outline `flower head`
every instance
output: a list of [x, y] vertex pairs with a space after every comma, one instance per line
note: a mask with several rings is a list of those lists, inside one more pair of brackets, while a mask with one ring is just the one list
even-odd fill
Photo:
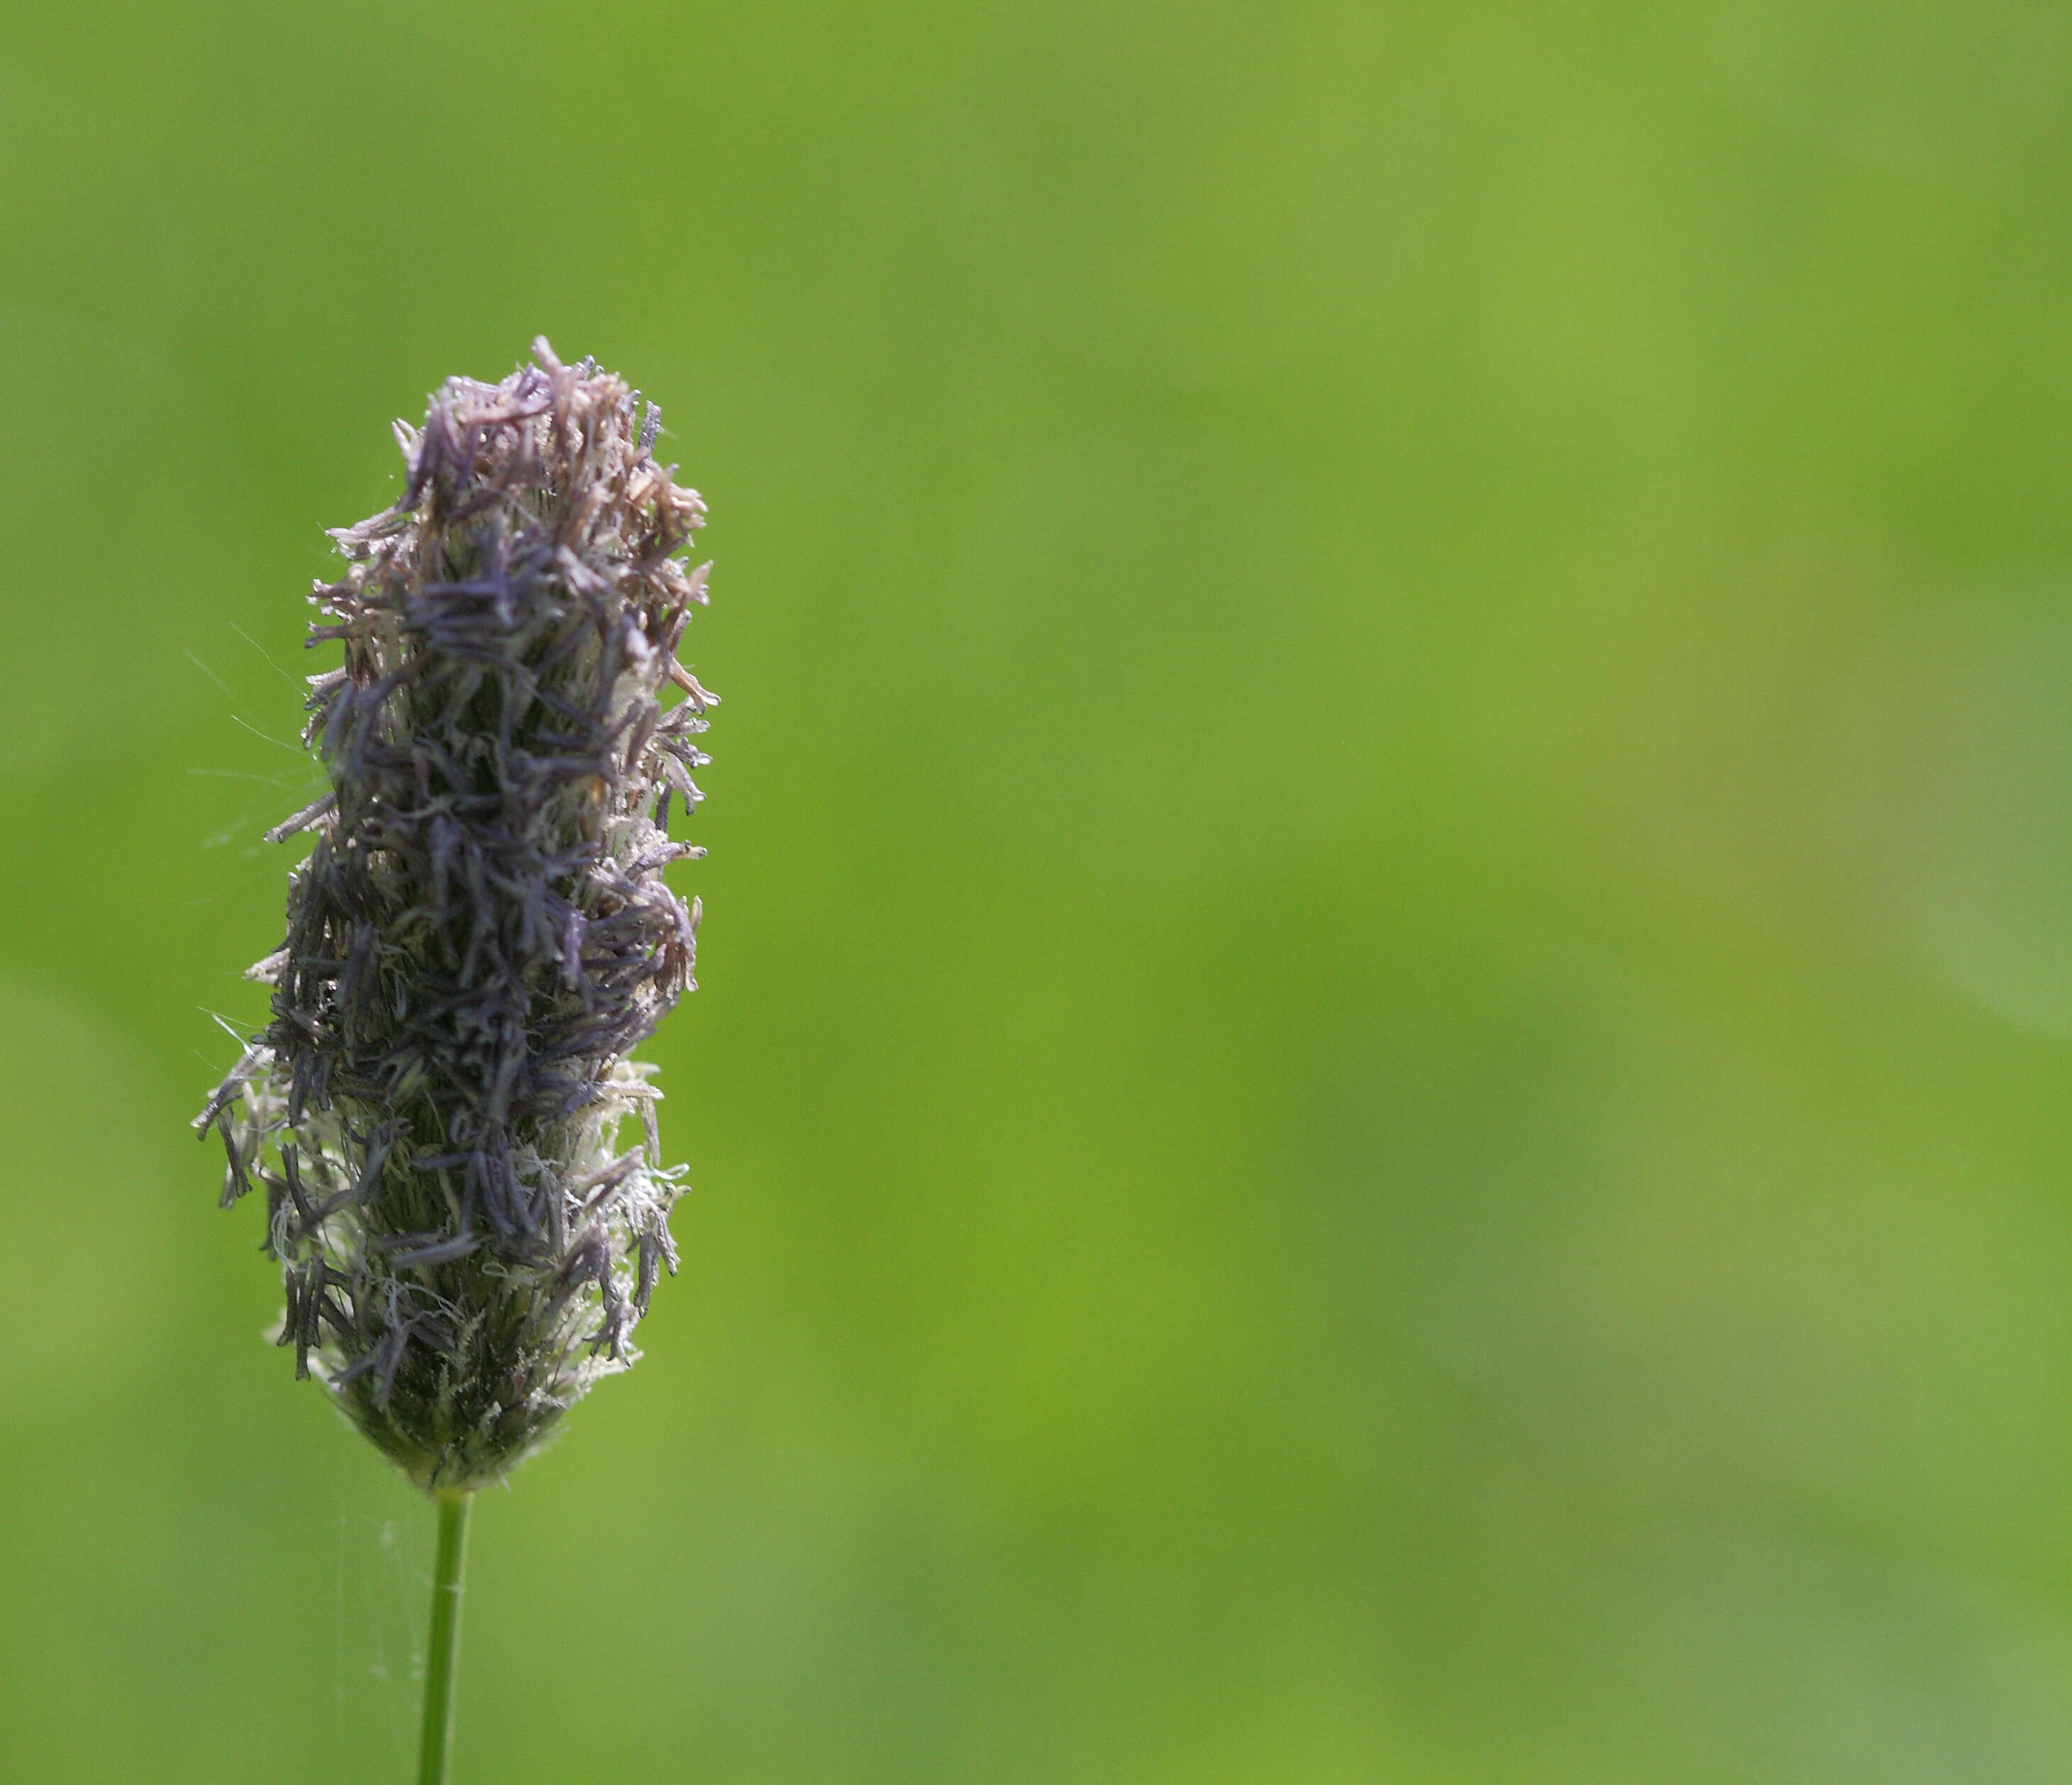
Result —
[[273, 987], [271, 1018], [197, 1120], [220, 1131], [228, 1154], [224, 1202], [260, 1188], [287, 1299], [279, 1339], [376, 1445], [426, 1489], [465, 1492], [495, 1479], [532, 1448], [594, 1380], [633, 1361], [630, 1335], [662, 1270], [676, 1264], [667, 1223], [680, 1171], [661, 1166], [650, 1069], [627, 1057], [692, 986], [697, 918], [662, 881], [667, 863], [703, 852], [668, 838], [672, 801], [694, 807], [709, 695], [674, 655], [706, 574], [681, 561], [705, 506], [653, 459], [659, 412], [591, 362], [566, 367], [541, 339], [530, 364], [496, 385], [455, 377], [433, 397], [421, 433], [397, 424], [409, 477], [394, 506], [333, 536], [349, 566], [340, 582], [317, 586], [310, 644], [341, 643], [343, 667], [313, 678], [305, 741], [323, 759], [331, 790], [269, 836], [311, 831], [314, 849], [290, 878], [285, 944], [251, 971]]

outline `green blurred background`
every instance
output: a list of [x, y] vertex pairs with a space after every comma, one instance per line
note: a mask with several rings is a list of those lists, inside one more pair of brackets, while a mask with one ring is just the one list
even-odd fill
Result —
[[642, 1332], [648, 1357], [477, 1517], [457, 1779], [522, 1785], [602, 1778], [691, 1785], [2013, 1785], [2072, 1771], [2072, 13], [1991, 0], [1736, 0], [1650, 6], [1045, 0], [1043, 5], [12, 4], [0, 33], [0, 1775], [54, 1784], [399, 1782], [409, 1775], [430, 1518], [259, 1338], [279, 1305], [252, 1207], [216, 1213], [217, 1162], [184, 1125], [264, 1002], [237, 973], [277, 940], [287, 851], [258, 840], [313, 783], [295, 751], [304, 594], [339, 525], [397, 489], [388, 426], [450, 372], [500, 376], [541, 330], [659, 397], [685, 476], [711, 499], [716, 598], [687, 652], [724, 695], [703, 821], [704, 985], [658, 1039], [686, 1265]]

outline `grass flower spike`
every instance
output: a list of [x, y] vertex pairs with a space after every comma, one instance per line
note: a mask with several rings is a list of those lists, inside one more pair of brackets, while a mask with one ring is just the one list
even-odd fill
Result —
[[272, 1018], [198, 1118], [226, 1144], [225, 1203], [259, 1190], [286, 1291], [280, 1341], [372, 1441], [425, 1490], [456, 1500], [502, 1477], [598, 1379], [633, 1362], [632, 1330], [675, 1254], [667, 1223], [680, 1174], [661, 1165], [651, 1071], [628, 1057], [693, 983], [697, 914], [663, 882], [668, 863], [703, 853], [668, 837], [672, 803], [693, 808], [710, 696], [674, 655], [706, 574], [682, 561], [705, 508], [653, 456], [659, 412], [591, 362], [565, 366], [542, 339], [530, 364], [496, 385], [455, 377], [434, 396], [421, 432], [397, 425], [409, 475], [394, 506], [335, 535], [348, 569], [317, 592], [310, 644], [343, 645], [343, 667], [313, 678], [305, 740], [323, 762], [330, 791], [269, 836], [311, 832], [314, 849], [290, 878], [285, 944], [251, 971], [273, 986]]

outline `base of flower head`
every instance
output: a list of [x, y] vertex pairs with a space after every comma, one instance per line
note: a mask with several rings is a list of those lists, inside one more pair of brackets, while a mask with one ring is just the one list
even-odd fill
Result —
[[[364, 1380], [340, 1383], [340, 1372], [328, 1360], [313, 1355], [309, 1373], [326, 1388], [339, 1412], [421, 1491], [434, 1495], [471, 1494], [500, 1483], [512, 1470], [558, 1437], [562, 1414], [599, 1379], [627, 1370], [641, 1354], [630, 1345], [620, 1357], [590, 1359], [552, 1372], [566, 1400], [537, 1389], [512, 1407], [494, 1401], [479, 1408], [465, 1390], [465, 1375], [456, 1369], [442, 1394], [380, 1405]], [[504, 1360], [500, 1367], [524, 1369], [523, 1360]]]
[[[630, 1341], [659, 1275], [678, 1261], [667, 1226], [682, 1173], [655, 1163], [652, 1067], [621, 1059], [598, 1082], [589, 1105], [551, 1133], [554, 1157], [521, 1148], [514, 1174], [554, 1200], [536, 1240], [508, 1234], [490, 1244], [464, 1212], [451, 1230], [398, 1231], [397, 1212], [438, 1209], [458, 1200], [452, 1182], [460, 1161], [442, 1140], [433, 1151], [396, 1135], [369, 1144], [378, 1117], [337, 1104], [293, 1115], [294, 1094], [270, 1049], [249, 1050], [234, 1096], [216, 1116], [226, 1145], [224, 1201], [262, 1186], [268, 1202], [268, 1248], [281, 1261], [287, 1306], [274, 1342], [296, 1350], [297, 1373], [323, 1382], [342, 1413], [420, 1487], [430, 1491], [473, 1491], [498, 1479], [549, 1437], [563, 1414], [600, 1379], [627, 1370], [639, 1355]], [[623, 1153], [618, 1143], [627, 1123], [638, 1121], [643, 1143]]]

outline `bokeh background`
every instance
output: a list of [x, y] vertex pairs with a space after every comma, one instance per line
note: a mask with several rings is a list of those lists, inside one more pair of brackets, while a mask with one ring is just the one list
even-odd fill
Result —
[[238, 971], [275, 942], [287, 861], [259, 836], [314, 784], [292, 742], [322, 531], [380, 507], [398, 483], [387, 426], [450, 372], [500, 376], [541, 331], [658, 397], [719, 567], [688, 653], [724, 696], [702, 822], [703, 988], [661, 1034], [667, 1144], [697, 1184], [635, 1375], [606, 1385], [476, 1522], [457, 1779], [708, 1785], [2016, 1785], [2072, 1775], [2072, 14], [2001, 0], [1726, 0], [1679, 4], [1087, 0], [995, 5], [9, 3], [0, 73], [0, 1774], [58, 1785], [401, 1781], [411, 1757], [430, 1518], [261, 1340], [278, 1292], [186, 1122], [264, 1005]]

